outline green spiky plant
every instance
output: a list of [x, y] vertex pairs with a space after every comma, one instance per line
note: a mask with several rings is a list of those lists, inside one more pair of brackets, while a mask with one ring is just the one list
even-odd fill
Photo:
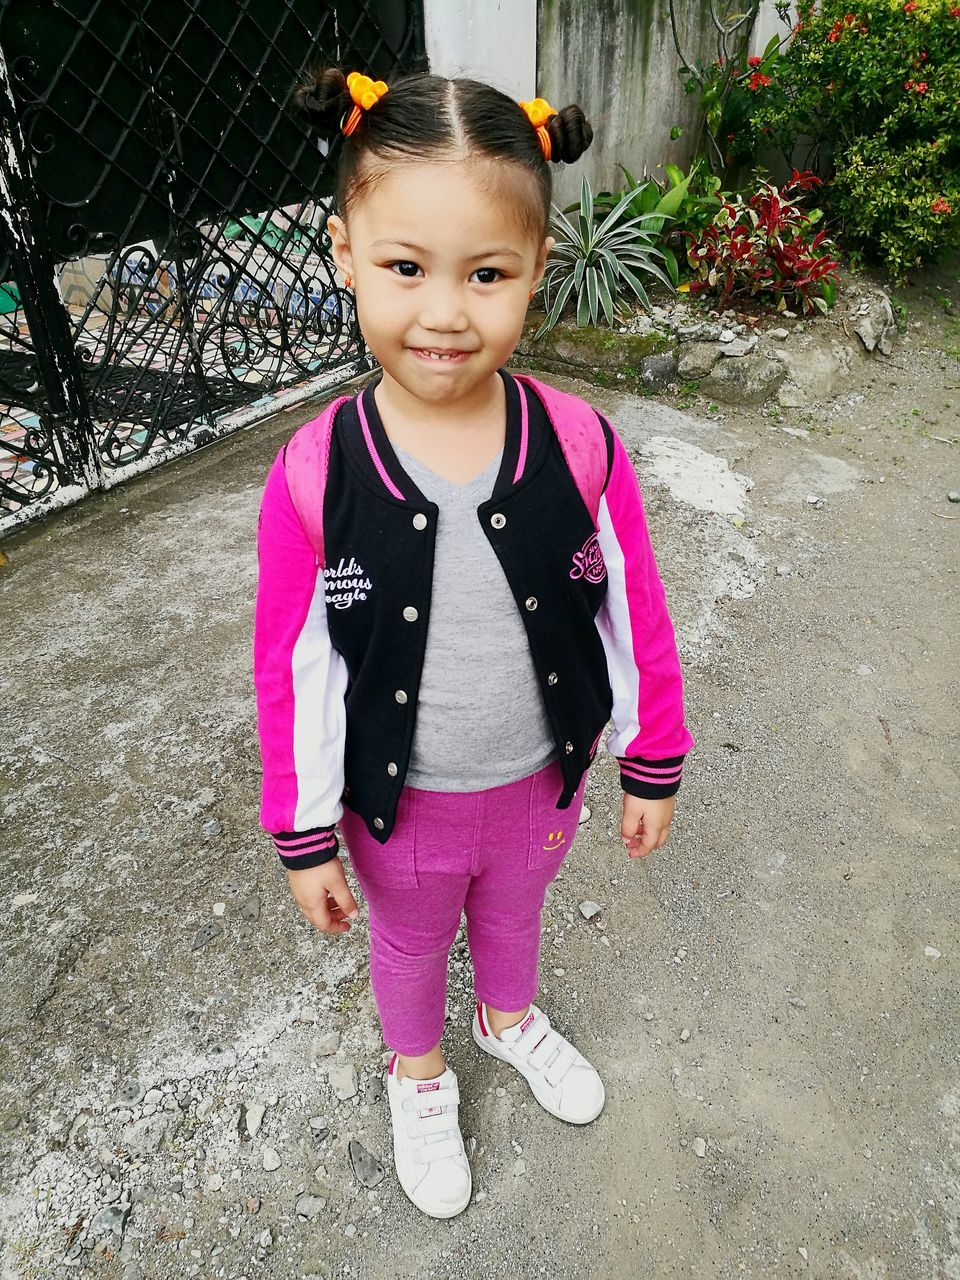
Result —
[[601, 315], [611, 328], [625, 298], [634, 298], [649, 311], [650, 303], [640, 273], [653, 276], [672, 291], [674, 285], [656, 261], [665, 262], [663, 251], [655, 245], [664, 223], [664, 213], [636, 214], [630, 207], [638, 192], [632, 186], [608, 212], [597, 209], [588, 179], [583, 179], [580, 202], [572, 221], [555, 205], [550, 227], [557, 241], [548, 258], [547, 268], [540, 287], [547, 316], [534, 337], [540, 338], [554, 327], [568, 303], [575, 304], [577, 326], [598, 326]]

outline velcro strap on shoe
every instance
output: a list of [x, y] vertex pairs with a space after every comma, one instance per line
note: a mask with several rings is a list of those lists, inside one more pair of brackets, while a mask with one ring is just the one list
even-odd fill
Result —
[[459, 1088], [454, 1086], [408, 1096], [403, 1099], [402, 1104], [403, 1110], [408, 1113], [429, 1109], [458, 1107], [460, 1099]]
[[557, 1054], [560, 1047], [563, 1042], [558, 1032], [550, 1028], [537, 1043], [536, 1040], [528, 1053], [528, 1062], [540, 1069], [544, 1069]]
[[414, 1163], [429, 1164], [437, 1160], [457, 1157], [463, 1155], [462, 1139], [457, 1135], [445, 1140], [426, 1144], [413, 1153]]
[[412, 1138], [428, 1137], [440, 1133], [448, 1133], [452, 1127], [451, 1122], [456, 1123], [455, 1117], [448, 1114], [438, 1113], [436, 1114], [419, 1116], [407, 1122], [407, 1133]]
[[555, 1061], [550, 1064], [544, 1072], [544, 1077], [551, 1086], [555, 1088], [559, 1086], [570, 1069], [577, 1061], [580, 1055], [573, 1046], [565, 1044]]

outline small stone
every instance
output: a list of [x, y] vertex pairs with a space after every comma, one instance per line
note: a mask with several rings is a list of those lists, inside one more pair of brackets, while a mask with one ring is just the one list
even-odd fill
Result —
[[341, 1037], [340, 1032], [334, 1030], [314, 1037], [312, 1045], [312, 1053], [314, 1058], [335, 1055], [339, 1049]]
[[526, 1174], [526, 1166], [523, 1159], [517, 1159], [514, 1164], [512, 1170], [514, 1177], [520, 1177]]
[[707, 1145], [705, 1141], [701, 1136], [694, 1139], [693, 1148], [695, 1155], [699, 1158], [705, 1158], [706, 1155]]
[[270, 1229], [264, 1229], [256, 1238], [257, 1243], [260, 1248], [264, 1250], [268, 1250], [272, 1248], [273, 1242], [273, 1238]]
[[799, 997], [791, 997], [789, 1000], [790, 1005], [797, 1008], [803, 1009], [807, 1009], [807, 1002], [803, 999]]
[[819, 495], [811, 493], [806, 495], [805, 500], [806, 504], [816, 507], [822, 507], [823, 501]]
[[222, 826], [220, 822], [217, 818], [209, 818], [202, 823], [201, 830], [204, 837], [209, 838], [217, 837], [222, 834]]
[[801, 1245], [798, 1249], [799, 1256], [800, 1254], [804, 1261], [808, 1261], [808, 1252], [806, 1248]]
[[222, 902], [214, 903], [212, 909], [214, 917], [221, 917], [225, 914], [226, 904]]
[[786, 340], [789, 336], [789, 332], [786, 328], [778, 327], [767, 330], [767, 336], [780, 341]]
[[201, 1122], [205, 1121], [215, 1108], [215, 1100], [206, 1096], [198, 1105], [196, 1109], [196, 1119]]
[[277, 1152], [271, 1146], [263, 1149], [262, 1162], [262, 1166], [265, 1171], [274, 1171], [280, 1167], [281, 1161]]
[[260, 1212], [261, 1205], [261, 1201], [259, 1197], [253, 1196], [248, 1196], [244, 1203], [244, 1211], [249, 1214], [255, 1215]]
[[221, 926], [213, 921], [209, 921], [202, 925], [195, 935], [192, 945], [192, 950], [198, 950], [208, 945], [223, 934], [223, 930]]
[[315, 1136], [326, 1135], [329, 1131], [329, 1121], [327, 1117], [323, 1116], [315, 1116], [310, 1118], [309, 1125]]
[[243, 920], [249, 922], [256, 922], [259, 918], [261, 905], [259, 895], [253, 894], [246, 899], [240, 908], [240, 915]]
[[680, 1034], [680, 1038], [681, 1042], [685, 1043], [690, 1040], [691, 1033], [688, 1028], [684, 1028]]
[[868, 676], [874, 674], [874, 668], [868, 664], [864, 663], [860, 663], [856, 668], [856, 674], [863, 676]]
[[733, 342], [735, 338], [735, 332], [731, 329], [722, 329], [719, 335], [719, 342], [725, 344]]
[[353, 1064], [331, 1065], [327, 1076], [329, 1084], [340, 1101], [345, 1101], [357, 1095], [358, 1089], [357, 1074]]
[[375, 1105], [381, 1099], [383, 1092], [383, 1079], [378, 1075], [366, 1080], [364, 1087], [364, 1101], [371, 1105]]
[[578, 826], [587, 823], [592, 816], [592, 811], [590, 807], [583, 803], [580, 815], [578, 819]]
[[476, 1152], [477, 1146], [477, 1142], [475, 1137], [471, 1136], [464, 1140], [464, 1148], [468, 1160], [472, 1160]]
[[565, 976], [565, 969], [561, 967], [557, 967], [552, 970], [555, 976], [561, 977]]
[[757, 345], [757, 339], [755, 336], [748, 339], [740, 338], [736, 338], [724, 344], [720, 349], [723, 356], [728, 357], [742, 357], [751, 353]]
[[381, 1163], [356, 1140], [351, 1140], [348, 1145], [348, 1153], [351, 1165], [355, 1176], [362, 1186], [371, 1189], [379, 1185], [384, 1177], [384, 1169]]
[[787, 577], [791, 576], [793, 571], [791, 565], [787, 563], [783, 563], [776, 566], [776, 574], [780, 577]]
[[217, 1192], [223, 1189], [224, 1182], [223, 1178], [219, 1173], [214, 1173], [207, 1179], [206, 1186], [206, 1190], [213, 1192]]
[[326, 1199], [308, 1194], [302, 1194], [296, 1201], [295, 1210], [298, 1215], [310, 1220], [314, 1220], [326, 1206]]
[[144, 1088], [137, 1079], [130, 1078], [124, 1082], [119, 1091], [119, 1097], [122, 1102], [128, 1106], [136, 1106], [144, 1097]]
[[649, 1022], [653, 1020], [655, 1015], [649, 1011], [643, 1014], [644, 1020]]
[[602, 909], [598, 903], [590, 900], [585, 900], [579, 904], [579, 910], [583, 918], [588, 921], [599, 915]]
[[355, 1224], [351, 1223], [344, 1228], [344, 1235], [352, 1239], [356, 1234], [357, 1229]]
[[960, 503], [960, 491], [948, 491], [947, 498], [950, 503]]
[[936, 948], [928, 944], [924, 949], [924, 953], [927, 958], [936, 959], [941, 958], [941, 952]]
[[248, 1135], [252, 1138], [256, 1136], [261, 1126], [265, 1113], [266, 1107], [261, 1103], [257, 1102], [247, 1103], [245, 1109], [245, 1124]]

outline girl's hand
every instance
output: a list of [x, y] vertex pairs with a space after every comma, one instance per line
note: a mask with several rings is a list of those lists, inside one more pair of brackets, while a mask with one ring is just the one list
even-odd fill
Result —
[[621, 838], [630, 858], [642, 857], [667, 843], [669, 829], [674, 813], [676, 802], [676, 796], [656, 800], [639, 798], [625, 793], [623, 799], [623, 814], [621, 828]]
[[346, 879], [339, 857], [334, 857], [322, 865], [301, 870], [287, 869], [286, 873], [292, 894], [306, 919], [322, 932], [340, 935], [350, 930], [349, 921], [358, 918], [358, 908]]

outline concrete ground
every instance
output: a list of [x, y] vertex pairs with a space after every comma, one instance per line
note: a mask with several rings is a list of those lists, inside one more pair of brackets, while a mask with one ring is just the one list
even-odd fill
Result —
[[[604, 1073], [609, 1102], [595, 1125], [575, 1131], [541, 1113], [521, 1081], [477, 1054], [469, 1038], [470, 974], [462, 938], [452, 954], [447, 1052], [461, 1079], [463, 1132], [474, 1139], [474, 1204], [450, 1223], [423, 1219], [399, 1191], [392, 1168], [379, 1035], [368, 984], [364, 923], [345, 940], [319, 936], [300, 918], [257, 820], [259, 769], [249, 665], [258, 495], [276, 449], [306, 414], [283, 416], [64, 513], [6, 543], [0, 582], [3, 658], [0, 668], [0, 914], [4, 978], [0, 999], [0, 1227], [3, 1277], [401, 1277], [789, 1277], [948, 1280], [960, 1278], [960, 926], [957, 908], [958, 582], [957, 417], [960, 364], [936, 348], [936, 313], [927, 309], [922, 332], [869, 374], [864, 401], [775, 414], [717, 411], [686, 393], [687, 410], [568, 383], [608, 412], [635, 455], [684, 655], [690, 723], [697, 738], [669, 847], [635, 865], [618, 844], [618, 787], [609, 759], [596, 764], [587, 793], [593, 812], [551, 893], [544, 926], [541, 1002]], [[361, 1157], [362, 1186], [350, 1165], [351, 1139], [384, 1165], [385, 1177]], [[589, 898], [603, 909], [589, 924], [577, 908]]]

